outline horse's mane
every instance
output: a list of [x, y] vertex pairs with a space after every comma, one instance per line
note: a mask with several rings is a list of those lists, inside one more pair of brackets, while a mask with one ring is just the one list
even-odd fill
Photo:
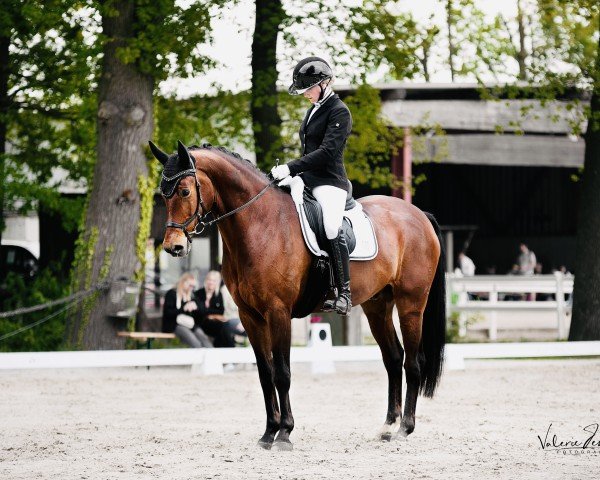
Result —
[[204, 143], [200, 146], [196, 145], [192, 145], [187, 149], [192, 150], [202, 150], [200, 149], [216, 150], [222, 153], [235, 160], [242, 165], [246, 167], [251, 167], [253, 171], [261, 175], [264, 179], [268, 180], [266, 174], [259, 169], [254, 163], [247, 159], [242, 157], [239, 153], [230, 150], [223, 146], [214, 146], [209, 143]]

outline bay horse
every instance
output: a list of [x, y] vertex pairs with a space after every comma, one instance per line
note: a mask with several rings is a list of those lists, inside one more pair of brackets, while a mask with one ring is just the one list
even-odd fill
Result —
[[[254, 351], [266, 409], [266, 429], [258, 444], [266, 449], [291, 450], [290, 436], [295, 424], [289, 398], [290, 381], [291, 312], [306, 288], [312, 257], [304, 242], [296, 209], [291, 196], [273, 185], [269, 178], [248, 161], [221, 147], [204, 146], [188, 148], [178, 141], [177, 154], [168, 155], [150, 142], [152, 153], [165, 166], [161, 188], [166, 203], [167, 221], [163, 247], [170, 255], [183, 256], [189, 252], [192, 234], [209, 211], [216, 215], [223, 244], [222, 278], [239, 308], [239, 315]], [[380, 347], [389, 382], [387, 415], [379, 438], [389, 441], [396, 432], [406, 437], [415, 429], [415, 412], [418, 394], [432, 397], [441, 376], [445, 341], [445, 264], [440, 229], [433, 216], [398, 198], [375, 195], [358, 199], [374, 225], [379, 248], [378, 256], [368, 261], [351, 261], [351, 292], [354, 305], [362, 305], [374, 337]], [[392, 321], [393, 306], [398, 308], [403, 345], [399, 340]], [[404, 410], [402, 415], [402, 367], [406, 372], [407, 389]]]

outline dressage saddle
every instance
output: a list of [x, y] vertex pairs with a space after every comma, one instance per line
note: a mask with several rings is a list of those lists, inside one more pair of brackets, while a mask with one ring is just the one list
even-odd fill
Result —
[[[325, 233], [323, 222], [323, 215], [321, 206], [314, 197], [309, 189], [305, 188], [303, 192], [304, 206], [306, 217], [311, 228], [315, 234], [318, 243], [321, 249], [329, 253], [330, 244]], [[342, 224], [343, 233], [346, 237], [346, 241], [348, 246], [348, 252], [352, 253], [356, 246], [356, 238], [352, 228], [352, 224], [348, 218], [344, 217]], [[356, 202], [352, 195], [352, 187], [349, 181], [350, 187], [346, 200], [345, 211], [350, 210], [356, 206]]]

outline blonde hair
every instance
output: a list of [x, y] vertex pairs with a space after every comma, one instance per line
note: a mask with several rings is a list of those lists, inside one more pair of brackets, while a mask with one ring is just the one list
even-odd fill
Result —
[[184, 292], [183, 286], [186, 281], [190, 279], [195, 280], [195, 278], [193, 274], [189, 272], [184, 272], [181, 276], [178, 281], [176, 286], [177, 298], [177, 303], [179, 304], [181, 300], [185, 302], [189, 301], [191, 298], [191, 293]]
[[204, 282], [204, 286], [206, 289], [206, 283], [209, 278], [210, 277], [214, 277], [216, 281], [215, 293], [219, 293], [221, 282], [221, 273], [215, 270], [211, 270], [206, 274]]

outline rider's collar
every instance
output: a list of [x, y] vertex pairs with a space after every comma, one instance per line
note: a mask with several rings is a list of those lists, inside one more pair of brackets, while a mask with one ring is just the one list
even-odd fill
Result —
[[333, 96], [333, 90], [328, 86], [325, 91], [323, 97], [323, 99], [319, 101], [314, 103], [315, 110], [321, 107], [327, 100]]

